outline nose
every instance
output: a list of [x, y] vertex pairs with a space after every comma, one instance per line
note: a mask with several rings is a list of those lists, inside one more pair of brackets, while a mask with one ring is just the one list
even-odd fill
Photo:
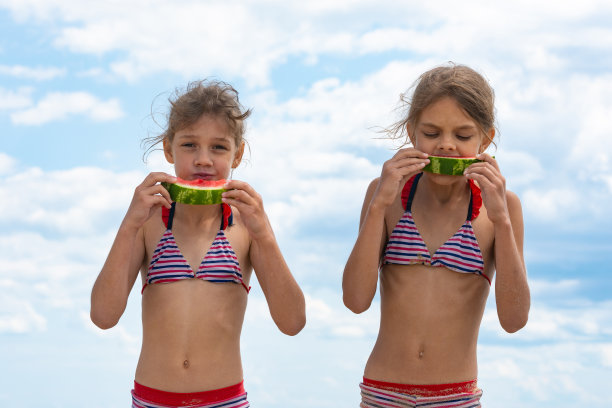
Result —
[[210, 153], [205, 149], [200, 149], [195, 157], [194, 164], [197, 166], [203, 167], [210, 166], [212, 165], [212, 161]]
[[439, 139], [438, 140], [438, 145], [437, 147], [439, 151], [446, 152], [454, 151], [456, 148], [454, 141], [454, 140], [451, 134], [443, 133]]

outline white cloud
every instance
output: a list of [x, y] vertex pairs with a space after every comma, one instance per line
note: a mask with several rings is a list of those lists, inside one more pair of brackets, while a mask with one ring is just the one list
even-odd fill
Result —
[[38, 332], [46, 330], [47, 322], [45, 318], [34, 306], [30, 300], [18, 295], [22, 292], [19, 287], [21, 285], [12, 279], [4, 278], [0, 277], [0, 290], [3, 294], [0, 298], [0, 336], [3, 333], [12, 333], [21, 334], [33, 332]]
[[570, 188], [552, 188], [547, 191], [543, 191], [540, 189], [527, 189], [523, 195], [523, 200], [525, 211], [528, 215], [532, 215], [536, 219], [543, 221], [555, 221], [562, 218], [566, 214], [570, 214], [573, 209], [580, 208], [581, 201], [580, 192]]
[[35, 167], [3, 177], [0, 186], [0, 192], [5, 199], [0, 204], [0, 223], [47, 228], [56, 232], [78, 234], [99, 233], [98, 228], [107, 228], [108, 218], [124, 212], [128, 205], [135, 187], [144, 179], [144, 174], [139, 172], [114, 173], [110, 171], [91, 167], [83, 167], [66, 170], [45, 172]]
[[78, 315], [83, 326], [90, 332], [107, 340], [113, 340], [120, 344], [122, 348], [132, 355], [137, 355], [140, 351], [142, 333], [140, 328], [126, 328], [123, 322], [116, 325], [110, 330], [102, 330], [93, 324], [90, 318], [89, 311], [81, 310]]
[[32, 88], [23, 87], [15, 91], [7, 90], [0, 87], [0, 110], [9, 110], [22, 109], [31, 106], [32, 102], [31, 98]]
[[0, 152], [0, 175], [2, 175], [13, 171], [14, 168], [17, 163], [17, 160], [10, 156], [2, 152]]
[[123, 116], [119, 101], [116, 99], [110, 99], [106, 101], [102, 101], [89, 93], [85, 92], [54, 92], [48, 94], [33, 107], [23, 110], [17, 111], [11, 114], [11, 119], [14, 124], [21, 125], [41, 125], [50, 122], [64, 119], [71, 115], [84, 115], [96, 121], [106, 121], [118, 119]]
[[[581, 406], [608, 407], [611, 401], [609, 396], [601, 391], [606, 385], [611, 374], [609, 368], [600, 366], [601, 359], [610, 348], [610, 342], [588, 343], [566, 342], [557, 342], [552, 344], [538, 345], [518, 348], [510, 346], [479, 346], [479, 384], [484, 388], [483, 405], [492, 405], [502, 408], [519, 406], [566, 406], [570, 405]], [[493, 400], [486, 397], [495, 396]]]
[[580, 281], [577, 279], [566, 279], [558, 281], [550, 281], [530, 278], [529, 281], [530, 292], [533, 297], [536, 297], [550, 295], [557, 295], [557, 296], [570, 294], [580, 288]]
[[[573, 293], [577, 284], [571, 281], [545, 282], [535, 280], [532, 305], [527, 325], [515, 337], [522, 342], [558, 342], [567, 341], [578, 342], [610, 339], [612, 335], [612, 301], [606, 300], [597, 302], [593, 301], [583, 300]], [[484, 314], [481, 332], [487, 336], [492, 334], [498, 338], [508, 337], [499, 324], [494, 302], [490, 299], [487, 309]], [[555, 305], [548, 305], [546, 299], [556, 299]], [[487, 344], [492, 340], [486, 337]], [[559, 301], [560, 298], [567, 301]]]
[[[578, 6], [561, 6], [553, 11], [530, 3], [501, 5], [477, 1], [459, 4], [448, 1], [427, 4], [420, 2], [367, 1], [353, 2], [285, 2], [274, 0], [263, 2], [181, 2], [157, 1], [151, 4], [137, 0], [125, 2], [118, 8], [111, 2], [100, 2], [95, 12], [85, 4], [73, 1], [5, 1], [5, 5], [19, 21], [33, 19], [44, 21], [59, 19], [67, 24], [56, 33], [55, 45], [73, 52], [99, 55], [118, 52], [110, 66], [111, 70], [123, 77], [132, 80], [154, 72], [170, 71], [189, 76], [198, 75], [202, 72], [224, 72], [227, 77], [246, 78], [249, 84], [260, 85], [268, 83], [271, 70], [294, 56], [315, 63], [322, 56], [355, 55], [385, 51], [407, 51], [440, 59], [457, 58], [470, 61], [480, 61], [510, 55], [524, 62], [524, 67], [545, 72], [563, 67], [571, 61], [558, 50], [579, 45], [600, 51], [609, 45], [610, 27], [598, 23], [597, 17], [610, 10], [610, 4], [604, 1], [594, 1]], [[585, 26], [578, 24], [582, 19], [591, 22]], [[572, 27], [572, 35], [567, 37], [567, 27]], [[527, 17], [523, 12], [526, 7], [531, 11]], [[221, 16], [231, 16], [230, 24]]]
[[48, 67], [44, 68], [40, 67], [34, 68], [21, 65], [15, 65], [11, 66], [5, 65], [0, 65], [0, 75], [7, 75], [19, 78], [33, 79], [39, 81], [50, 80], [65, 75], [66, 71], [64, 68]]

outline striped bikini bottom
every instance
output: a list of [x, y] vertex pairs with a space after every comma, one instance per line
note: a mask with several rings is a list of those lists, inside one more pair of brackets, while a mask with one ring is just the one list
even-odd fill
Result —
[[461, 383], [426, 385], [415, 385], [391, 383], [371, 380], [364, 377], [363, 381], [360, 385], [362, 399], [360, 408], [409, 408], [416, 407], [439, 408], [447, 407], [460, 408], [474, 408], [481, 407], [480, 400], [482, 392], [477, 386], [476, 380]]
[[246, 408], [250, 407], [244, 387], [242, 382], [235, 385], [219, 389], [209, 391], [190, 393], [179, 393], [162, 391], [144, 386], [134, 381], [134, 388], [132, 391], [132, 408]]

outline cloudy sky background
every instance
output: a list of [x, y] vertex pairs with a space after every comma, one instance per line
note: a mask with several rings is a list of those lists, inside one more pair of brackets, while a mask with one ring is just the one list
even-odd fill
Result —
[[239, 90], [242, 102], [255, 110], [248, 123], [249, 158], [233, 176], [250, 182], [261, 194], [287, 260], [307, 296], [308, 325], [296, 338], [282, 335], [272, 323], [260, 288], [253, 282], [242, 340], [246, 387], [253, 407], [356, 407], [359, 400], [358, 383], [378, 330], [378, 301], [363, 315], [354, 315], [341, 304], [342, 268], [354, 241], [365, 188], [397, 146], [375, 132], [397, 118], [397, 97], [425, 70], [448, 61], [468, 64], [486, 75], [496, 91], [500, 136], [495, 154], [510, 187], [522, 199], [526, 229], [525, 252], [533, 298], [529, 326], [510, 336], [499, 327], [492, 293], [481, 328], [479, 348], [479, 381], [484, 390], [483, 405], [490, 407], [610, 407], [612, 400], [608, 389], [612, 376], [612, 219], [609, 214], [612, 191], [612, 5], [606, 0], [492, 2], [352, 0], [279, 1], [155, 1], [0, 0], [0, 406], [16, 407], [127, 407], [140, 345], [140, 295], [137, 287], [118, 326], [103, 332], [89, 322], [89, 293], [136, 186], [150, 170], [172, 171], [157, 152], [143, 162], [141, 139], [159, 132], [170, 93], [190, 80], [212, 77], [230, 82]]

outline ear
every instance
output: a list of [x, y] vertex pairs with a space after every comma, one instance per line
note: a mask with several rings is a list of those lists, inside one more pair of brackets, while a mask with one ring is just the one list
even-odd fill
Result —
[[237, 149], [235, 154], [234, 157], [231, 168], [233, 169], [237, 167], [241, 162], [243, 155], [245, 146], [245, 142], [243, 140], [240, 145]]
[[492, 142], [494, 138], [495, 134], [495, 128], [491, 128], [488, 132], [484, 134], [482, 138], [482, 142], [479, 148], [479, 153], [483, 153], [489, 146]]
[[171, 145], [170, 141], [166, 138], [164, 139], [163, 140], [163, 149], [166, 160], [171, 164], [174, 164], [174, 162]]
[[414, 148], [415, 146], [416, 148], [416, 138], [414, 134], [414, 130], [412, 125], [411, 123], [407, 123], [406, 126], [406, 130], [410, 141]]

